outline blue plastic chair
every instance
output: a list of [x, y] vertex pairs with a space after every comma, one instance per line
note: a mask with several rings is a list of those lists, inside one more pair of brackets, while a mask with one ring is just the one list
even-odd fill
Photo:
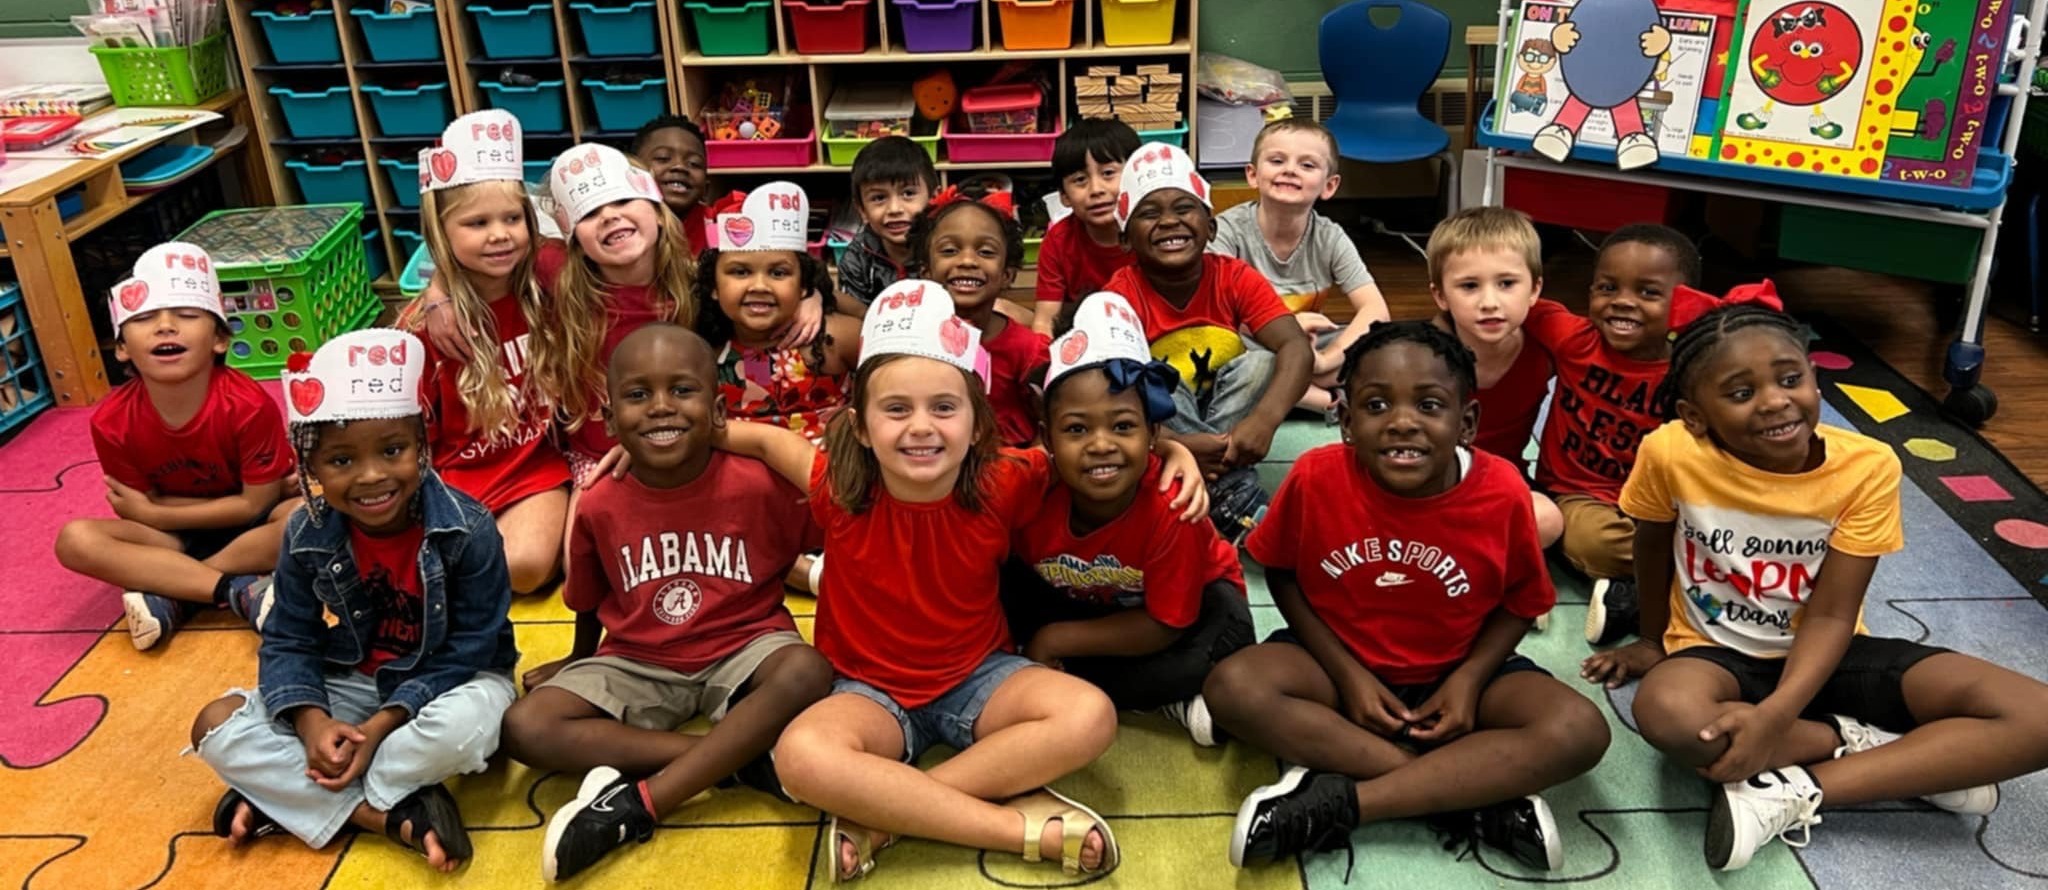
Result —
[[[1454, 209], [1458, 201], [1458, 161], [1446, 130], [1419, 113], [1419, 101], [1441, 72], [1451, 40], [1451, 21], [1442, 11], [1413, 0], [1358, 0], [1335, 9], [1322, 18], [1319, 30], [1319, 59], [1324, 78], [1336, 99], [1337, 109], [1324, 123], [1336, 137], [1342, 158], [1385, 165], [1442, 156], [1447, 183], [1446, 208]], [[1381, 27], [1372, 20], [1372, 9], [1397, 10], [1399, 18], [1389, 27]]]

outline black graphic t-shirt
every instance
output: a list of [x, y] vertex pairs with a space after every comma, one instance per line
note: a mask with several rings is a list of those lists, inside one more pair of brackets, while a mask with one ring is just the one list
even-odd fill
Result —
[[351, 526], [351, 548], [365, 593], [374, 613], [365, 617], [370, 631], [366, 655], [357, 667], [363, 674], [372, 675], [381, 667], [418, 649], [422, 639], [424, 612], [423, 591], [417, 556], [423, 543], [424, 527], [416, 524], [405, 532], [391, 536], [370, 536]]

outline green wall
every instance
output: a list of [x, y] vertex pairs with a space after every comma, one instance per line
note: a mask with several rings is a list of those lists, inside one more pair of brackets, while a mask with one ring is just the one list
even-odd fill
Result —
[[[1317, 56], [1317, 23], [1325, 13], [1340, 6], [1346, 0], [1201, 0], [1199, 43], [1204, 51], [1220, 52], [1275, 69], [1295, 80], [1321, 79]], [[1438, 0], [1429, 4], [1447, 13], [1454, 22], [1444, 75], [1463, 75], [1466, 63], [1463, 35], [1467, 25], [1496, 23], [1496, 4], [1490, 0]]]

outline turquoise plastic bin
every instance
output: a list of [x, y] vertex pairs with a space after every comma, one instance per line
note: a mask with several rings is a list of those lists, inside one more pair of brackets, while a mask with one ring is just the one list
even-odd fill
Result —
[[356, 18], [371, 60], [377, 62], [431, 61], [442, 58], [438, 21], [432, 7], [415, 7], [405, 13], [381, 13], [372, 8], [355, 8], [350, 13]]
[[372, 200], [366, 161], [358, 159], [327, 165], [313, 163], [300, 159], [290, 159], [283, 164], [292, 171], [300, 189], [301, 204], [330, 204], [353, 203], [371, 206]]
[[317, 10], [301, 15], [280, 15], [268, 10], [258, 10], [250, 13], [261, 25], [274, 61], [280, 64], [334, 64], [342, 61], [338, 32], [333, 10]]
[[569, 4], [570, 9], [577, 13], [587, 54], [594, 57], [633, 56], [653, 55], [659, 52], [655, 4], [652, 0], [639, 0], [625, 5], [603, 6], [581, 2]]
[[415, 161], [406, 161], [390, 158], [383, 158], [378, 161], [379, 166], [385, 170], [392, 190], [396, 206], [404, 209], [417, 210], [420, 205], [419, 176], [419, 164]]
[[518, 9], [501, 9], [473, 5], [466, 8], [475, 18], [485, 57], [493, 59], [519, 59], [552, 57], [557, 55], [554, 23], [551, 4], [541, 3]]
[[599, 129], [610, 131], [633, 131], [648, 121], [665, 113], [667, 109], [666, 78], [649, 78], [635, 84], [614, 84], [595, 79], [583, 80], [581, 85], [589, 91]]
[[357, 122], [347, 84], [321, 90], [300, 92], [284, 86], [273, 86], [267, 91], [277, 98], [290, 136], [296, 138], [355, 138], [358, 134]]
[[570, 130], [567, 119], [564, 80], [541, 81], [533, 86], [509, 86], [495, 82], [480, 83], [491, 106], [511, 112], [521, 123], [523, 131], [527, 133], [558, 133]]
[[447, 83], [431, 83], [412, 89], [398, 89], [371, 85], [361, 88], [368, 97], [380, 131], [386, 136], [439, 136], [452, 118]]

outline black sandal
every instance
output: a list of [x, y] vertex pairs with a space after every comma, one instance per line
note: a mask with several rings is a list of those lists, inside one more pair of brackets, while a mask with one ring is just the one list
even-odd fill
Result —
[[251, 815], [249, 833], [245, 839], [253, 840], [284, 832], [281, 825], [251, 803], [238, 791], [229, 788], [218, 801], [213, 814], [213, 832], [222, 839], [231, 837], [234, 818], [238, 808], [247, 805]]
[[[429, 832], [434, 834], [447, 857], [452, 860], [466, 861], [473, 857], [473, 847], [461, 818], [456, 801], [443, 785], [436, 784], [419, 789], [402, 800], [387, 813], [385, 832], [394, 842], [425, 855], [424, 836]], [[412, 825], [412, 841], [408, 842], [403, 834], [403, 825]]]

